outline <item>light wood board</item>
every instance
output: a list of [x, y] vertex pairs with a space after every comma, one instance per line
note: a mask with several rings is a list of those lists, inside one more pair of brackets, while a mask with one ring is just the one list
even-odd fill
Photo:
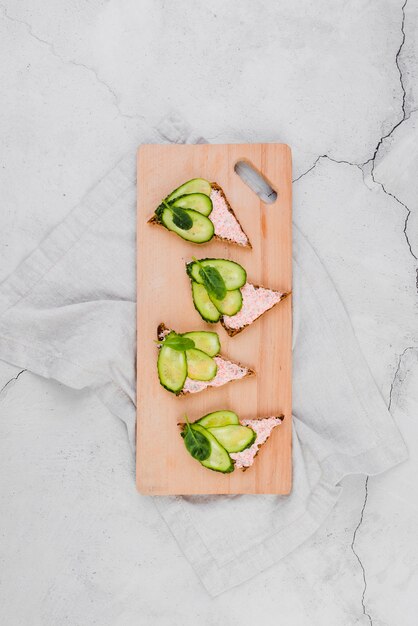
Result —
[[[192, 258], [219, 257], [234, 260], [246, 267], [249, 282], [286, 292], [291, 291], [292, 252], [291, 247], [291, 151], [285, 144], [206, 145], [142, 145], [138, 152], [138, 218], [137, 241], [138, 328], [137, 377], [137, 487], [142, 494], [288, 494], [291, 489], [292, 476], [291, 455], [291, 296], [284, 300], [235, 337], [229, 338], [222, 326], [204, 323], [193, 306], [190, 284], [184, 264]], [[154, 342], [159, 322], [179, 332], [195, 330], [216, 330], [220, 337], [223, 355], [255, 369], [256, 376], [195, 394], [177, 397], [160, 386], [156, 370], [157, 348]], [[261, 449], [252, 467], [225, 475], [205, 469], [187, 453], [177, 423], [182, 422], [186, 412], [191, 422], [217, 409], [232, 409], [243, 419], [285, 414], [285, 418]], [[146, 223], [161, 200], [182, 183], [196, 177], [205, 178], [221, 186], [252, 244], [251, 250], [213, 240], [205, 245], [190, 244], [164, 228]], [[277, 202], [265, 205], [234, 171], [234, 164], [245, 159], [264, 175], [278, 194]]]

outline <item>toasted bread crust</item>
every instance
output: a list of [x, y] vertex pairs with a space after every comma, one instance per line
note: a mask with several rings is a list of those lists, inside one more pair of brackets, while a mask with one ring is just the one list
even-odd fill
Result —
[[[267, 312], [273, 308], [285, 299], [292, 292], [285, 292], [277, 303], [275, 303], [267, 309], [258, 317], [249, 324], [246, 324], [239, 328], [231, 328], [226, 325], [224, 318], [226, 316], [221, 316], [220, 320], [219, 320], [221, 324], [227, 333], [230, 337], [234, 337], [247, 327], [254, 323]], [[255, 289], [265, 288], [265, 287], [258, 285], [254, 285]], [[276, 290], [269, 290], [278, 293], [280, 293]]]
[[165, 325], [164, 323], [160, 323], [157, 328], [157, 335], [158, 341], [162, 341], [164, 337], [165, 332], [169, 331], [169, 330]]

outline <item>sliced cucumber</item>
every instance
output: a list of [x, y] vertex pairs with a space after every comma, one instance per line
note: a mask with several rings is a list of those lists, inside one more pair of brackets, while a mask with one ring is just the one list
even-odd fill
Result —
[[204, 286], [193, 281], [192, 282], [192, 295], [194, 304], [196, 309], [204, 320], [210, 323], [216, 323], [220, 318], [221, 314], [215, 306], [210, 299], [206, 289]]
[[180, 392], [182, 389], [187, 376], [187, 365], [185, 352], [182, 352], [163, 345], [159, 350], [157, 365], [159, 378], [161, 385], [171, 392], [176, 393]]
[[213, 357], [219, 354], [221, 347], [218, 334], [214, 332], [206, 331], [192, 331], [181, 335], [184, 337], [193, 340], [195, 344], [195, 348], [202, 351], [211, 357]]
[[173, 213], [169, 208], [165, 208], [160, 214], [160, 219], [163, 225], [169, 230], [177, 234], [184, 239], [196, 243], [204, 243], [211, 240], [214, 234], [214, 226], [211, 220], [197, 211], [190, 209], [184, 209], [184, 212], [187, 213], [193, 222], [191, 228], [187, 230], [182, 229], [175, 224], [173, 220]]
[[217, 372], [217, 364], [213, 359], [204, 352], [195, 348], [186, 350], [187, 369], [187, 376], [193, 380], [210, 381], [215, 377]]
[[206, 195], [202, 193], [190, 193], [177, 198], [172, 202], [172, 206], [188, 209], [192, 209], [208, 217], [213, 208], [212, 200]]
[[209, 440], [211, 448], [210, 456], [205, 461], [200, 461], [203, 466], [215, 471], [226, 473], [231, 473], [234, 469], [234, 464], [228, 453], [225, 449], [211, 433], [199, 424], [195, 423], [191, 425], [192, 429], [204, 435]]
[[211, 186], [210, 182], [204, 179], [200, 178], [196, 178], [188, 181], [173, 191], [166, 199], [167, 202], [169, 202], [180, 196], [187, 194], [197, 193], [201, 193], [210, 196], [211, 190]]
[[222, 300], [218, 300], [212, 296], [209, 296], [211, 300], [221, 314], [230, 316], [234, 315], [240, 311], [243, 303], [241, 291], [238, 289], [230, 291], [227, 291], [226, 296]]
[[[225, 284], [227, 290], [233, 290], [241, 288], [246, 283], [247, 277], [246, 271], [242, 266], [235, 262], [224, 259], [203, 259], [199, 261], [203, 266], [208, 265], [216, 268], [219, 272], [224, 280]], [[188, 273], [192, 279], [199, 283], [203, 283], [200, 273], [198, 264], [196, 262], [188, 263], [187, 269]]]
[[231, 453], [240, 452], [251, 446], [254, 442], [256, 438], [256, 433], [251, 428], [240, 425], [227, 425], [225, 426], [209, 428], [209, 430], [226, 450]]
[[239, 425], [239, 419], [237, 414], [231, 411], [227, 410], [220, 410], [208, 414], [199, 419], [196, 423], [206, 428], [212, 428], [225, 426], [230, 425]]

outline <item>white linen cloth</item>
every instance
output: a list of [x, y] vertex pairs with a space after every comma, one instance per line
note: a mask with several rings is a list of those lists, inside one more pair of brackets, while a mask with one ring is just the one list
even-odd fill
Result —
[[[337, 500], [341, 489], [339, 483], [346, 474], [374, 474], [382, 472], [408, 457], [405, 445], [386, 407], [361, 353], [342, 302], [317, 255], [298, 229], [298, 216], [295, 210], [294, 237], [294, 360], [293, 364], [294, 424], [293, 453], [294, 478], [292, 494], [288, 497], [266, 496], [157, 497], [155, 503], [177, 541], [209, 592], [214, 595], [221, 593], [271, 566], [307, 539], [321, 524]], [[135, 154], [130, 154], [99, 182], [67, 217], [0, 286], [0, 359], [76, 389], [90, 388], [115, 415], [126, 423], [128, 435], [134, 449], [135, 417], [135, 237], [136, 205]], [[159, 128], [160, 135], [168, 141], [197, 143], [203, 141], [176, 118], [168, 118]]]

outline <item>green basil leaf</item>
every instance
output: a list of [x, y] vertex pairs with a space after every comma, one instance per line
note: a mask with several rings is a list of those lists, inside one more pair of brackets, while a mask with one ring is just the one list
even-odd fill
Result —
[[201, 433], [193, 430], [189, 424], [186, 424], [182, 436], [183, 436], [185, 445], [192, 457], [199, 461], [203, 461], [207, 459], [210, 455], [211, 451], [211, 446], [209, 440]]
[[199, 272], [202, 279], [203, 283], [207, 290], [209, 294], [214, 296], [218, 300], [222, 300], [226, 295], [227, 289], [224, 280], [221, 275], [219, 271], [214, 267], [210, 266], [204, 266], [200, 264]]
[[191, 339], [176, 334], [172, 332], [167, 337], [164, 341], [156, 343], [166, 346], [178, 351], [185, 351], [191, 349], [195, 347], [195, 342]]
[[172, 211], [173, 218], [173, 222], [176, 226], [182, 230], [190, 230], [193, 225], [193, 221], [189, 214], [183, 209], [179, 207], [170, 206], [170, 210]]

